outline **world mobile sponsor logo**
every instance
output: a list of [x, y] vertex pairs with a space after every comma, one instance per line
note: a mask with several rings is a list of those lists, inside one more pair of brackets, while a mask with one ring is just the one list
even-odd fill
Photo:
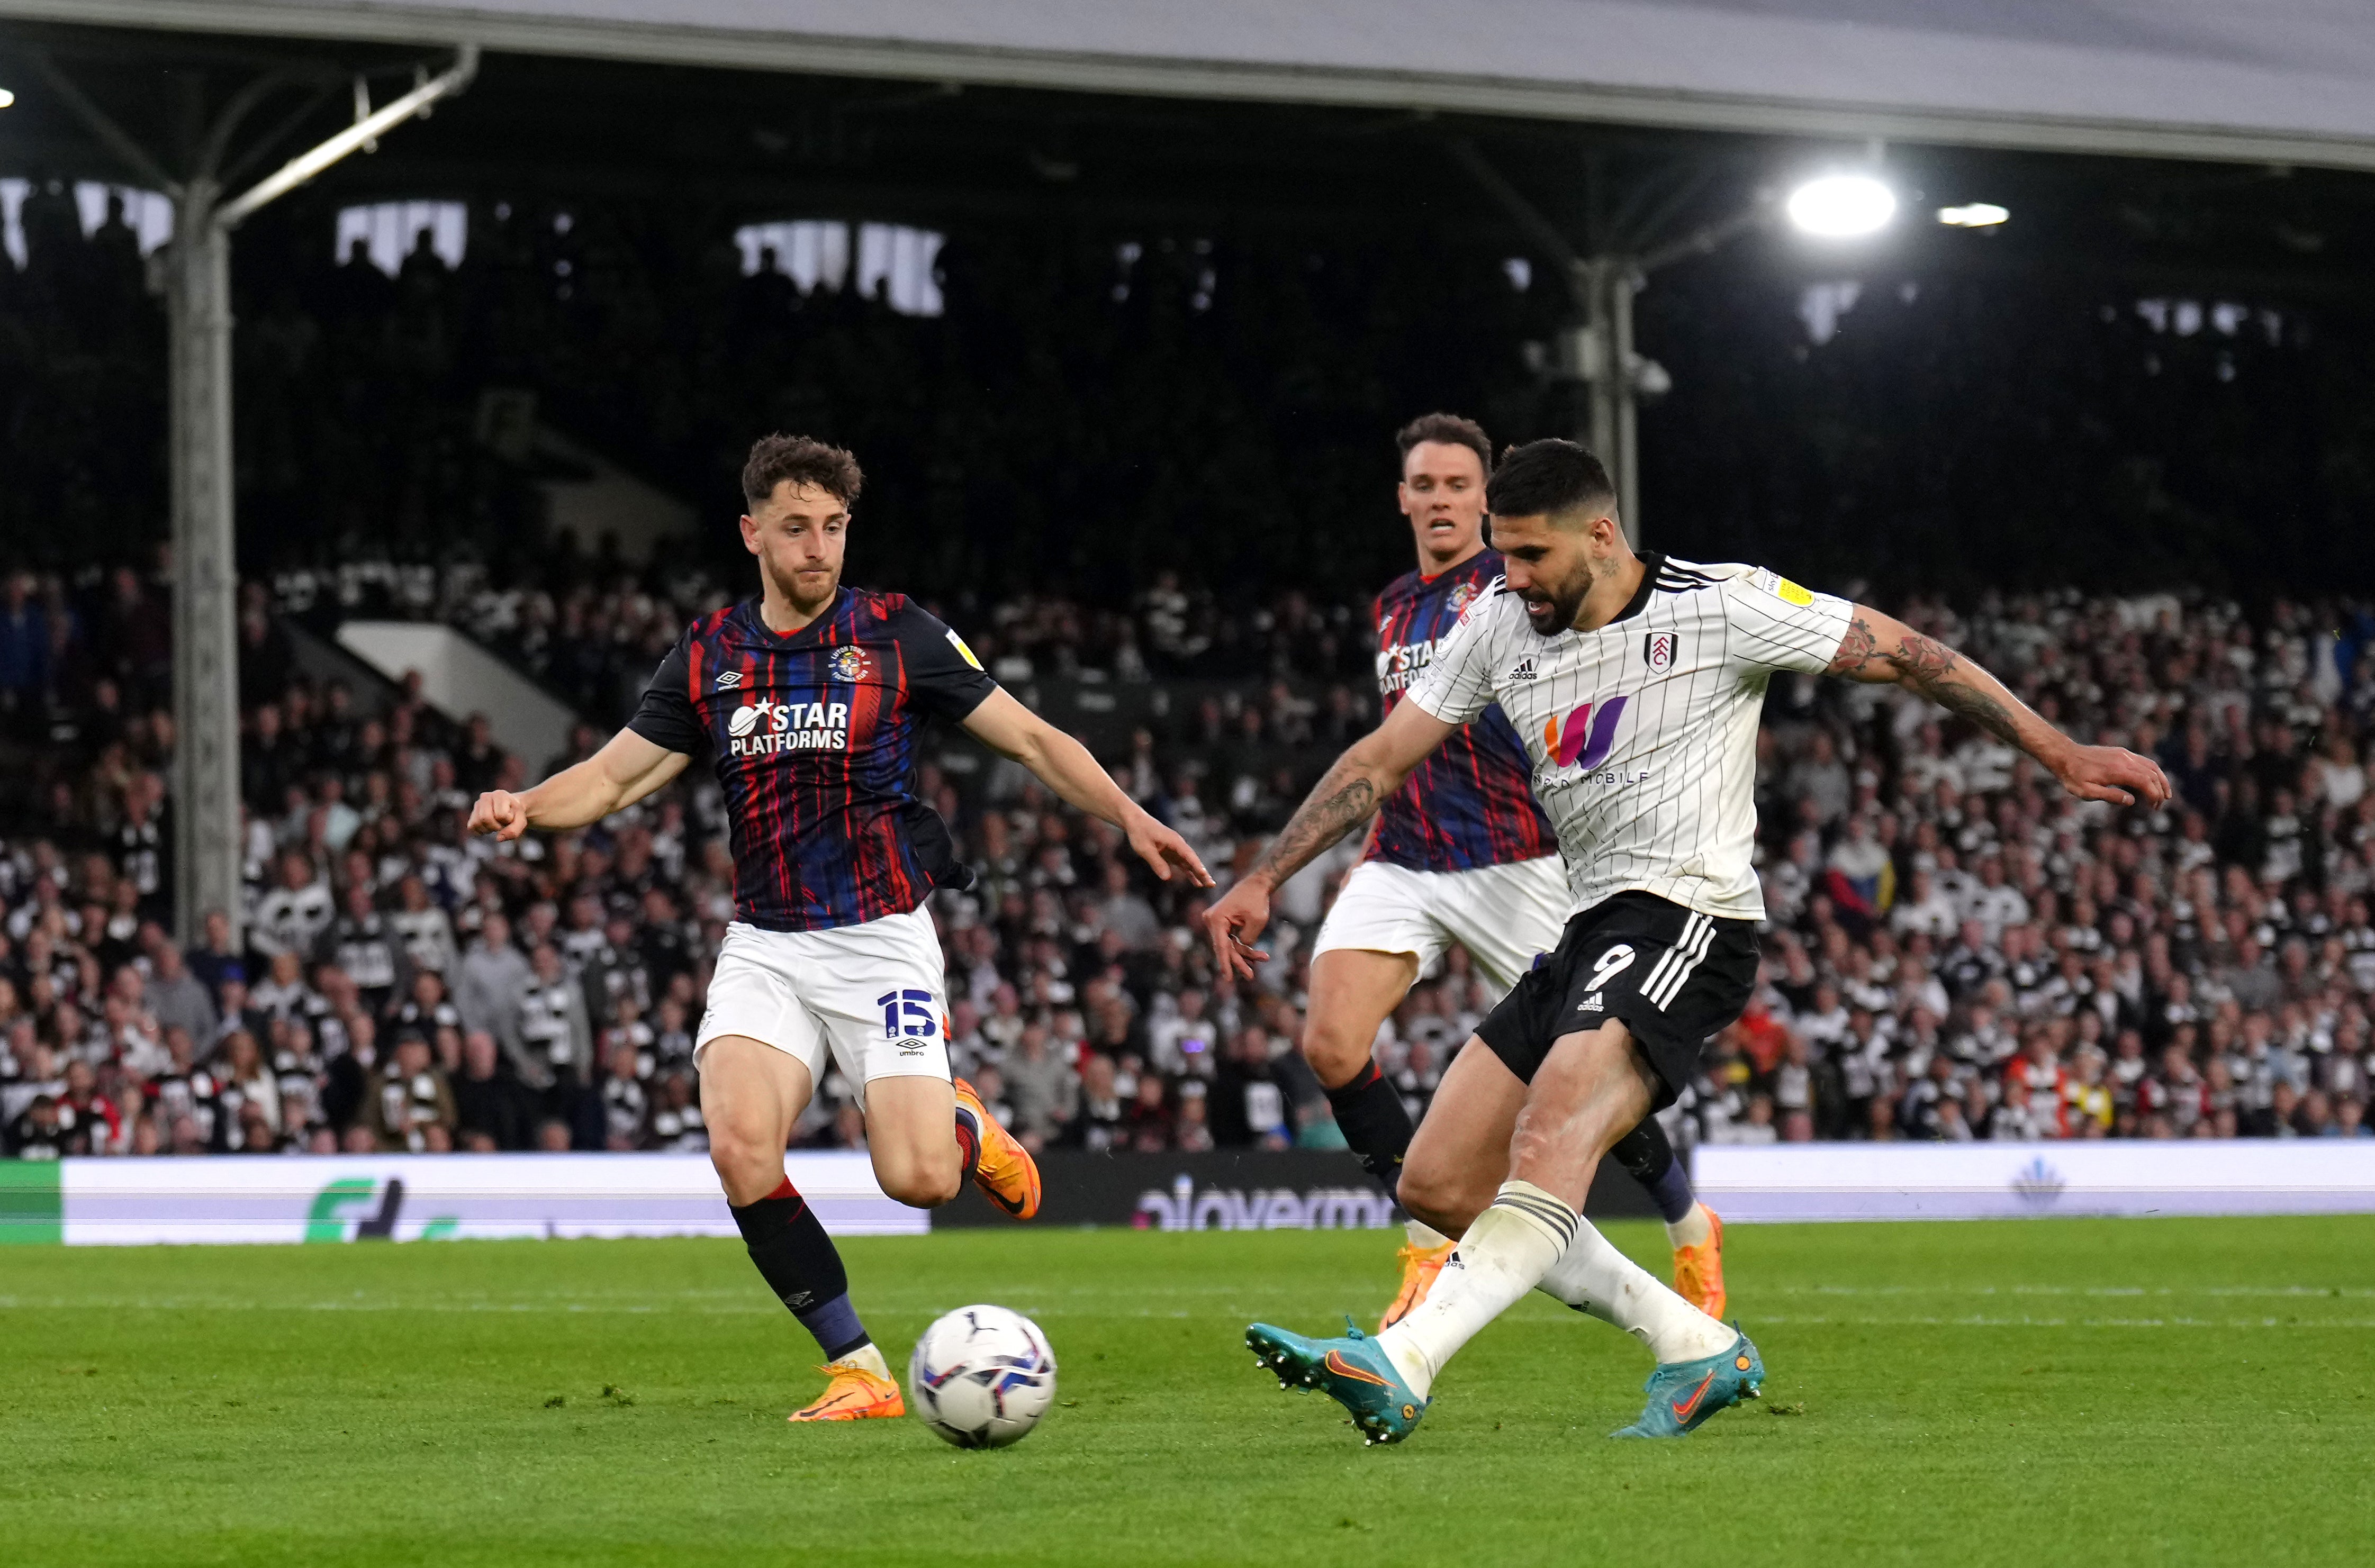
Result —
[[1587, 772], [1602, 765], [1613, 750], [1617, 731], [1630, 695], [1621, 694], [1598, 703], [1588, 701], [1573, 710], [1563, 723], [1555, 717], [1546, 722], [1543, 736], [1546, 760], [1560, 768], [1577, 764]]

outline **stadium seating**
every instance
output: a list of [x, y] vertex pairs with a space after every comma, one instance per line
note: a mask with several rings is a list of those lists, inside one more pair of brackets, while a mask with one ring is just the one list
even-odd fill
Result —
[[[2257, 622], [2219, 602], [2062, 595], [1900, 606], [1909, 621], [1976, 654], [2058, 723], [2159, 754], [2180, 795], [2160, 816], [2073, 803], [2029, 763], [1893, 690], [1783, 678], [1768, 698], [1759, 795], [1770, 925], [1765, 984], [1676, 1114], [1686, 1137], [1710, 1140], [2366, 1136], [2369, 990], [2375, 989], [2375, 796], [2363, 759], [2375, 684], [2361, 653], [2375, 621], [2356, 607], [2277, 605]], [[437, 713], [404, 690], [328, 683], [308, 671], [309, 632], [345, 591], [301, 573], [247, 588], [243, 647], [252, 899], [245, 950], [166, 941], [171, 829], [161, 781], [172, 741], [155, 583], [128, 569], [84, 584], [19, 572], [0, 584], [0, 712], [20, 760], [0, 872], [0, 1120], [12, 1153], [701, 1147], [687, 1058], [709, 959], [730, 912], [715, 787], [685, 784], [599, 830], [497, 850], [459, 831], [472, 795], [569, 760], [514, 757], [486, 727]], [[1037, 1144], [1163, 1149], [1331, 1144], [1327, 1104], [1295, 1055], [1305, 945], [1349, 848], [1286, 890], [1276, 958], [1253, 987], [1215, 981], [1188, 897], [1154, 883], [1105, 830], [950, 734], [921, 788], [951, 821], [978, 885], [934, 900], [949, 958], [954, 1055], [1010, 1124]], [[1123, 611], [1046, 596], [984, 607], [966, 629], [1011, 683], [1086, 672], [1147, 697], [1105, 750], [1128, 787], [1224, 867], [1279, 820], [1331, 751], [1374, 721], [1354, 614], [1293, 595], [1232, 615], [1165, 583]], [[454, 619], [610, 724], [677, 626], [724, 591], [695, 574], [549, 596], [470, 572], [408, 573], [403, 609]], [[1489, 1000], [1458, 953], [1391, 1020], [1379, 1053], [1416, 1110]], [[827, 1147], [863, 1136], [843, 1086], [830, 1079], [801, 1136]], [[1198, 660], [1223, 646], [1235, 677], [1198, 680]]]
[[[729, 246], [629, 206], [577, 213], [479, 206], [459, 270], [420, 246], [394, 277], [329, 251], [296, 207], [242, 233], [242, 549], [263, 570], [243, 598], [242, 671], [253, 898], [246, 949], [170, 955], [170, 640], [163, 572], [132, 567], [155, 536], [162, 335], [132, 230], [115, 216], [85, 234], [68, 187], [35, 180], [18, 208], [25, 264], [0, 265], [1, 399], [22, 463], [0, 495], [9, 560], [70, 563], [0, 578], [0, 1129], [9, 1152], [324, 1147], [672, 1147], [700, 1140], [684, 1049], [726, 908], [715, 794], [691, 786], [605, 830], [495, 855], [457, 831], [471, 793], [554, 766], [324, 654], [341, 616], [434, 618], [459, 626], [588, 717], [578, 752], [616, 722], [687, 616], [727, 592], [707, 547], [648, 571], [538, 528], [537, 460], [504, 433], [523, 406], [707, 502], [753, 416], [833, 430], [868, 455], [867, 548], [963, 627], [1001, 678], [1090, 739], [1143, 798], [1225, 865], [1375, 713], [1360, 590], [1405, 560], [1394, 528], [1333, 525], [1378, 494], [1370, 454], [1408, 400], [1377, 367], [1421, 364], [1510, 435], [1554, 419], [1555, 400], [1508, 349], [1551, 318], [1488, 254], [1319, 253], [1260, 243], [951, 236], [940, 319], [739, 268]], [[2350, 1134], [2363, 1130], [2374, 832], [2364, 607], [2057, 595], [1910, 606], [2065, 725], [2159, 752], [2181, 795], [2158, 819], [2073, 806], [2032, 769], [1893, 693], [1783, 681], [1769, 702], [1760, 801], [1771, 925], [1767, 984], [1677, 1114], [1703, 1139]], [[983, 879], [942, 899], [961, 1062], [1034, 1140], [1153, 1148], [1330, 1140], [1326, 1105], [1296, 1058], [1299, 941], [1249, 990], [1213, 982], [1187, 900], [1150, 882], [1105, 833], [953, 737], [924, 780]], [[1720, 425], [1723, 356], [1761, 356], [1821, 419], [1894, 429], [1893, 331], [2022, 357], [2024, 311], [1898, 289], [1810, 362], [1784, 299], [1692, 293], [1686, 280], [1648, 304]], [[1677, 466], [1657, 490], [1714, 538], [1743, 534], [1805, 578], [1877, 548], [1898, 576], [1971, 570], [1950, 529], [1898, 530], [1870, 548], [1870, 518], [1790, 452], [1746, 446]], [[2298, 334], [2189, 335], [2108, 308], [2092, 327], [2106, 362], [2150, 366], [2104, 406], [2121, 442], [2177, 442], [2228, 380], [2297, 350]], [[1458, 960], [1400, 1012], [1379, 1049], [1416, 1107], [1486, 1002]], [[2217, 580], [2199, 537], [2158, 529], [2143, 569], [2168, 580]], [[1967, 472], [2011, 461], [2048, 491], [2059, 447], [1975, 445]], [[1315, 925], [1340, 855], [1282, 902], [1295, 934]], [[2251, 537], [2246, 555], [2307, 582], [2302, 539]], [[805, 1136], [846, 1142], [857, 1129], [829, 1093]], [[1332, 599], [1295, 589], [1324, 536]], [[2274, 496], [2270, 474], [2235, 469], [2220, 493]], [[1210, 571], [1164, 571], [1191, 538]], [[2037, 333], [2072, 330], [2041, 297]]]

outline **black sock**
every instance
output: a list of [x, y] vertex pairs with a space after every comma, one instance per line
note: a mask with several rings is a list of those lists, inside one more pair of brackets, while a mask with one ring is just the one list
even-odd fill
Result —
[[1397, 1190], [1401, 1162], [1415, 1131], [1400, 1096], [1372, 1060], [1350, 1083], [1326, 1091], [1336, 1119], [1351, 1149], [1370, 1174], [1391, 1194]]
[[1696, 1201], [1684, 1164], [1677, 1155], [1660, 1123], [1652, 1116], [1645, 1119], [1613, 1146], [1612, 1155], [1649, 1194], [1667, 1223], [1678, 1223], [1689, 1214]]
[[774, 1193], [753, 1204], [730, 1208], [751, 1258], [771, 1289], [818, 1341], [828, 1361], [837, 1361], [871, 1342], [848, 1299], [847, 1273], [832, 1241], [811, 1209], [786, 1178]]

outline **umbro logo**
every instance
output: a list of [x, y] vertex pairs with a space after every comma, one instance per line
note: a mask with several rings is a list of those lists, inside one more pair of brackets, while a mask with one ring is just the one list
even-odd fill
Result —
[[1509, 671], [1508, 679], [1512, 681], [1533, 681], [1537, 677], [1536, 664], [1534, 658], [1529, 657], [1520, 662]]
[[743, 673], [738, 670], [729, 670], [719, 675], [715, 682], [715, 690], [728, 690], [739, 686], [744, 678]]

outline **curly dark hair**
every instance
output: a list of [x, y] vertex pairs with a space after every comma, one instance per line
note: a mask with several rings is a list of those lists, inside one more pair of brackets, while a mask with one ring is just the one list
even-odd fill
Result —
[[779, 483], [811, 484], [833, 496], [846, 507], [854, 507], [864, 483], [861, 469], [855, 456], [847, 450], [805, 436], [774, 433], [761, 439], [751, 447], [740, 478], [747, 506], [754, 510], [765, 501]]

